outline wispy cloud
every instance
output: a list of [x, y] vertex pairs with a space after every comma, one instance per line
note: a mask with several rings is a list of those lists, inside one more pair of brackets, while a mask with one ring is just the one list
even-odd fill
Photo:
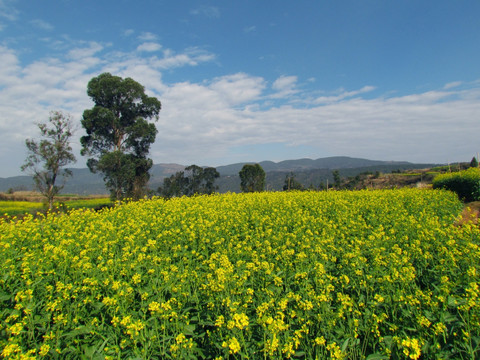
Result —
[[444, 88], [446, 90], [454, 88], [459, 86], [463, 84], [462, 83], [461, 81], [455, 81], [457, 82], [452, 82], [445, 85]]
[[229, 75], [217, 78], [214, 79], [209, 88], [213, 90], [218, 94], [219, 98], [224, 100], [229, 106], [235, 106], [249, 102], [256, 101], [262, 93], [265, 87], [265, 80], [260, 77], [254, 77], [244, 73], [236, 73], [238, 74]]
[[282, 98], [290, 96], [298, 92], [296, 88], [296, 84], [298, 80], [297, 76], [282, 76], [277, 79], [273, 82], [272, 88], [276, 92], [270, 97], [275, 98]]
[[34, 19], [36, 20], [32, 20], [30, 23], [37, 28], [42, 30], [51, 31], [54, 29], [54, 26], [47, 22], [43, 20], [39, 19]]
[[[328, 153], [389, 160], [407, 160], [421, 162], [445, 162], [464, 153], [468, 157], [475, 150], [476, 138], [480, 125], [473, 120], [480, 114], [479, 89], [446, 92], [441, 90], [396, 97], [365, 99], [360, 96], [374, 90], [372, 86], [365, 86], [358, 90], [344, 91], [340, 95], [330, 96], [328, 103], [296, 107], [286, 104], [266, 108], [256, 105], [263, 100], [266, 80], [241, 73], [215, 79], [212, 84], [194, 84], [190, 83], [170, 84], [163, 94], [163, 100], [170, 105], [162, 115], [160, 127], [167, 131], [159, 134], [159, 146], [155, 145], [154, 149], [159, 157], [184, 163], [199, 162], [196, 154], [201, 153], [204, 159], [213, 158], [219, 153], [228, 153], [231, 147], [270, 143], [279, 143], [292, 146], [305, 145]], [[276, 83], [279, 88], [289, 83], [285, 78]]]
[[152, 41], [157, 40], [157, 35], [154, 34], [150, 32], [142, 32], [138, 37], [139, 40], [144, 41]]
[[221, 15], [220, 11], [218, 7], [212, 6], [202, 6], [191, 10], [189, 14], [197, 16], [199, 15], [204, 16], [208, 18], [219, 18]]
[[257, 28], [255, 27], [257, 26], [249, 26], [247, 27], [246, 27], [242, 30], [246, 33], [248, 33], [255, 32]]
[[124, 36], [130, 36], [134, 34], [136, 32], [132, 29], [126, 29], [123, 33]]
[[171, 69], [180, 67], [185, 66], [196, 66], [201, 63], [209, 62], [215, 59], [215, 55], [201, 49], [194, 47], [185, 49], [182, 53], [177, 53], [170, 49], [164, 49], [162, 58], [151, 58], [151, 65], [158, 69]]
[[[84, 110], [92, 106], [91, 102], [86, 93], [86, 87], [89, 80], [106, 70], [122, 77], [132, 77], [146, 87], [148, 93], [162, 98], [161, 94], [169, 87], [162, 82], [162, 71], [181, 66], [196, 66], [201, 63], [213, 59], [213, 55], [199, 49], [189, 48], [179, 54], [165, 48], [162, 59], [156, 56], [139, 56], [136, 51], [128, 53], [119, 53], [111, 50], [104, 44], [92, 42], [81, 44], [68, 50], [64, 57], [48, 57], [22, 66], [16, 51], [0, 45], [0, 111], [5, 115], [0, 118], [0, 132], [3, 136], [0, 145], [0, 151], [3, 170], [13, 174], [18, 173], [18, 166], [24, 161], [24, 139], [36, 136], [35, 122], [47, 120], [49, 110], [63, 110], [69, 112], [79, 121]], [[78, 138], [73, 142], [74, 150], [78, 152], [80, 147]]]
[[90, 42], [84, 45], [86, 45], [87, 46], [76, 47], [67, 52], [67, 57], [71, 59], [79, 59], [93, 56], [104, 49], [104, 45], [101, 44], [97, 42]]
[[[18, 173], [18, 167], [24, 160], [24, 139], [37, 135], [34, 123], [47, 119], [50, 110], [62, 110], [70, 112], [79, 123], [84, 110], [93, 106], [86, 93], [87, 82], [105, 70], [123, 77], [131, 77], [144, 85], [148, 93], [159, 98], [163, 106], [157, 126], [159, 130], [156, 141], [152, 148], [152, 156], [155, 162], [176, 162], [187, 164], [215, 165], [212, 159], [218, 159], [219, 154], [229, 154], [233, 147], [270, 143], [284, 144], [288, 146], [307, 146], [318, 151], [319, 157], [324, 153], [381, 159], [438, 162], [455, 161], [462, 157], [471, 158], [476, 151], [477, 135], [480, 131], [480, 83], [449, 85], [428, 91], [400, 96], [373, 95], [375, 87], [366, 85], [357, 89], [340, 89], [320, 97], [315, 96], [321, 89], [306, 91], [313, 86], [308, 79], [303, 82], [295, 75], [281, 76], [271, 82], [262, 77], [240, 72], [193, 82], [165, 82], [163, 75], [180, 67], [191, 67], [214, 61], [216, 55], [199, 48], [190, 48], [179, 51], [162, 48], [159, 53], [139, 52], [135, 49], [129, 52], [117, 52], [107, 44], [84, 42], [69, 48], [64, 57], [51, 57], [24, 64], [19, 61], [19, 55], [10, 48], [0, 45], [0, 132], [3, 136], [0, 151], [3, 171], [10, 175]], [[73, 143], [75, 152], [79, 153], [81, 130]], [[78, 165], [82, 167], [82, 157], [78, 156]], [[265, 105], [273, 97], [272, 105]]]
[[346, 91], [342, 89], [340, 89], [339, 94], [336, 95], [324, 96], [319, 97], [314, 100], [314, 103], [321, 104], [325, 104], [337, 102], [355, 96], [376, 90], [374, 86], [365, 86], [361, 88], [361, 89], [353, 91]]
[[0, 0], [0, 18], [3, 18], [7, 20], [12, 21], [16, 20], [19, 12], [18, 11], [15, 7], [14, 5], [16, 1], [17, 0]]
[[143, 43], [137, 47], [137, 51], [143, 52], [141, 51], [148, 52], [155, 52], [161, 49], [163, 47], [159, 44], [154, 42], [147, 42]]

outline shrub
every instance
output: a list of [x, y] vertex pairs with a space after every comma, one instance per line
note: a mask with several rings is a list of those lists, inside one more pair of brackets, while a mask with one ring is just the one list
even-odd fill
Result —
[[437, 175], [433, 181], [433, 189], [439, 189], [441, 188], [453, 191], [458, 195], [460, 199], [467, 202], [480, 200], [480, 169], [476, 168], [472, 168], [454, 173], [448, 173]]

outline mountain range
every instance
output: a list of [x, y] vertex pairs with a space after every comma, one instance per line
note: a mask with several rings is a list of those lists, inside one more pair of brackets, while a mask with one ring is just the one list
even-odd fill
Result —
[[[314, 159], [305, 159], [287, 160], [278, 162], [268, 161], [263, 161], [259, 163], [266, 172], [266, 182], [267, 190], [281, 190], [286, 176], [293, 172], [296, 179], [306, 187], [310, 186], [317, 187], [322, 183], [333, 180], [332, 171], [338, 169], [342, 177], [354, 176], [360, 173], [368, 171], [373, 172], [378, 171], [387, 173], [396, 170], [402, 170], [431, 167], [436, 164], [416, 164], [404, 161], [384, 161], [339, 156]], [[73, 176], [67, 180], [62, 193], [68, 193], [85, 195], [96, 194], [108, 194], [101, 174], [93, 174], [86, 168], [71, 168]], [[240, 181], [238, 173], [245, 164], [250, 164], [254, 162], [246, 162], [215, 167], [221, 176], [216, 183], [219, 187], [219, 192], [240, 192]], [[163, 179], [183, 170], [187, 165], [165, 163], [163, 164], [155, 164], [150, 171], [151, 176], [149, 186], [152, 190], [156, 190], [163, 182]], [[31, 176], [14, 176], [16, 177], [0, 178], [0, 192], [6, 192], [10, 190], [33, 190], [33, 180]]]

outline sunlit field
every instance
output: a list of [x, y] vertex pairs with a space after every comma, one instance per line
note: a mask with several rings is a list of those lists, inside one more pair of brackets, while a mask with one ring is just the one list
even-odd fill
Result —
[[42, 209], [44, 203], [40, 202], [20, 201], [0, 201], [0, 215], [17, 215], [27, 213], [33, 211]]
[[456, 221], [463, 206], [452, 192], [411, 189], [348, 192], [290, 192], [218, 195], [166, 200], [158, 199], [133, 202], [100, 211], [74, 210], [67, 215], [28, 218], [16, 222], [0, 220], [0, 347], [4, 358], [101, 359], [285, 359], [479, 359], [480, 305], [478, 282], [480, 268], [479, 229], [477, 225]]
[[[41, 202], [21, 201], [0, 201], [0, 215], [11, 216], [22, 215], [28, 213], [33, 213], [47, 209], [47, 205]], [[71, 200], [61, 201], [56, 201], [54, 204], [55, 209], [60, 209], [67, 210], [85, 208], [97, 208], [111, 205], [112, 203], [109, 198], [92, 198], [90, 199]]]

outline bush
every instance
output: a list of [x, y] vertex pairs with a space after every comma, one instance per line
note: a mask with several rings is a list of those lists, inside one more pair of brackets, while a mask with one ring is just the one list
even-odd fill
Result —
[[433, 181], [433, 188], [438, 189], [442, 188], [456, 192], [460, 199], [466, 202], [475, 201], [480, 200], [480, 169], [476, 168], [470, 168], [470, 169], [452, 173], [441, 174], [436, 176]]

